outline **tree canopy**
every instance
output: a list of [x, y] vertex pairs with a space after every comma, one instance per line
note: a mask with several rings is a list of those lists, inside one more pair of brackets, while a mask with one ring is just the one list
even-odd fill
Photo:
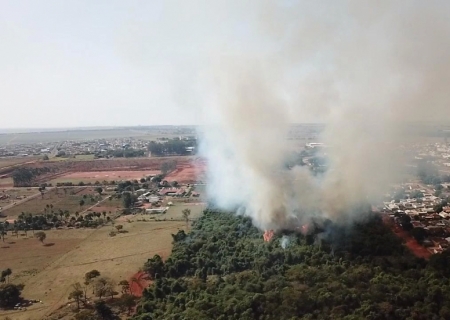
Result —
[[[158, 255], [149, 260], [143, 268], [155, 279], [150, 288], [145, 289], [134, 319], [263, 319], [267, 320], [312, 319], [450, 319], [450, 290], [448, 253], [433, 256], [430, 262], [412, 256], [397, 237], [385, 226], [378, 215], [365, 215], [366, 219], [351, 226], [340, 226], [327, 222], [319, 224], [307, 235], [287, 231], [276, 234], [270, 242], [264, 242], [260, 231], [255, 228], [249, 218], [207, 209], [202, 217], [193, 224], [191, 232], [187, 234], [181, 231], [173, 235], [174, 245], [172, 255], [164, 262]], [[282, 238], [289, 242], [289, 246], [282, 246]]]

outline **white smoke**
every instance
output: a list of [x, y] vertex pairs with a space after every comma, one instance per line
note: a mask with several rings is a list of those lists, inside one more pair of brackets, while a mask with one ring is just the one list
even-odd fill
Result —
[[280, 240], [280, 244], [283, 249], [285, 249], [289, 246], [290, 242], [290, 239], [286, 236], [284, 235]]
[[[231, 209], [242, 205], [259, 228], [298, 227], [316, 216], [338, 219], [352, 218], [350, 209], [363, 202], [377, 199], [397, 177], [402, 164], [395, 151], [402, 136], [398, 129], [408, 121], [441, 119], [450, 115], [450, 96], [447, 89], [450, 78], [450, 16], [449, 3], [441, 1], [396, 3], [390, 2], [333, 1], [324, 3], [298, 2], [279, 4], [275, 2], [258, 2], [256, 8], [261, 15], [258, 21], [259, 41], [271, 48], [266, 52], [244, 57], [234, 55], [216, 58], [210, 73], [207, 114], [212, 124], [203, 130], [201, 152], [208, 159], [209, 195], [220, 207]], [[321, 139], [328, 147], [329, 170], [318, 179], [306, 167], [296, 167], [288, 171], [283, 167], [289, 155], [288, 131], [291, 124], [308, 121], [313, 116], [326, 123]]]

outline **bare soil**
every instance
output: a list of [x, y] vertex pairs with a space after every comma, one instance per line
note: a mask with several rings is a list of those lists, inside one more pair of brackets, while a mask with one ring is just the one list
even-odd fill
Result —
[[70, 173], [59, 177], [50, 182], [54, 184], [60, 182], [69, 182], [76, 183], [80, 182], [89, 183], [89, 182], [93, 183], [97, 181], [99, 182], [108, 181], [133, 180], [142, 178], [151, 175], [156, 175], [161, 172], [158, 170], [144, 170], [142, 171], [99, 171], [77, 172]]
[[136, 273], [128, 280], [130, 284], [130, 290], [131, 294], [137, 297], [142, 297], [143, 290], [150, 285], [151, 281], [146, 273], [142, 271], [140, 271]]
[[176, 170], [167, 175], [165, 179], [170, 182], [172, 181], [176, 181], [180, 183], [191, 183], [202, 182], [206, 180], [205, 176], [206, 168], [206, 161], [198, 159], [189, 163], [178, 165]]
[[420, 258], [429, 259], [432, 254], [423, 246], [418, 243], [413, 237], [396, 225], [393, 222], [387, 215], [383, 215], [383, 221], [396, 235], [402, 239], [404, 243], [411, 252], [416, 256]]

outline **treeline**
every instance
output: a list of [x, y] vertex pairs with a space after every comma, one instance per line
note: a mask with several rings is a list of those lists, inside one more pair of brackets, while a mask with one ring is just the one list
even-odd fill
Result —
[[172, 254], [164, 263], [158, 255], [149, 260], [143, 267], [154, 280], [153, 284], [145, 290], [134, 319], [199, 319], [244, 319], [274, 320], [303, 319], [450, 319], [450, 280], [450, 256], [448, 252], [433, 256], [429, 262], [410, 255], [400, 241], [383, 223], [379, 216], [369, 214], [366, 220], [351, 227], [339, 227], [330, 223], [321, 224], [314, 232], [305, 236], [298, 233], [288, 232], [274, 236], [272, 242], [264, 243], [261, 232], [254, 228], [249, 218], [216, 211], [205, 211], [204, 215], [193, 225], [191, 233], [185, 234], [182, 230], [173, 236], [174, 246]]
[[9, 309], [14, 307], [18, 303], [23, 301], [23, 298], [21, 297], [21, 293], [24, 288], [24, 284], [13, 284], [9, 282], [9, 278], [13, 271], [9, 268], [1, 271], [0, 282], [0, 309]]
[[[106, 152], [106, 156], [109, 157], [122, 158], [126, 158], [141, 157], [145, 156], [145, 150], [128, 148], [127, 149], [119, 150], [109, 150]], [[97, 155], [98, 158], [101, 155]]]
[[39, 168], [30, 168], [22, 167], [13, 171], [12, 175], [13, 181], [15, 187], [28, 187], [33, 186], [36, 184], [34, 182], [37, 177], [43, 174], [45, 174], [51, 171], [51, 169], [47, 167]]
[[3, 241], [5, 236], [10, 231], [12, 236], [18, 237], [20, 231], [27, 237], [29, 231], [33, 232], [39, 230], [46, 230], [54, 228], [65, 227], [95, 228], [108, 223], [112, 223], [111, 216], [111, 210], [107, 213], [106, 211], [100, 212], [89, 212], [83, 215], [78, 212], [72, 215], [67, 211], [58, 210], [60, 211], [51, 212], [43, 214], [21, 213], [13, 223], [7, 221], [3, 222], [0, 222], [0, 235]]
[[[96, 319], [115, 320], [121, 319], [120, 314], [126, 312], [128, 316], [135, 305], [136, 297], [132, 295], [131, 284], [126, 280], [122, 280], [117, 284], [112, 278], [101, 276], [100, 272], [95, 269], [85, 273], [83, 281], [72, 284], [72, 290], [69, 294], [68, 299], [74, 301], [76, 306], [74, 319], [79, 320]], [[140, 285], [139, 279], [133, 278], [136, 283]], [[118, 284], [121, 288], [121, 293], [117, 292]], [[118, 300], [114, 297], [121, 294]], [[92, 292], [92, 296], [88, 296], [88, 292]]]
[[151, 141], [149, 144], [148, 149], [153, 156], [159, 156], [180, 155], [184, 155], [193, 154], [186, 148], [195, 148], [197, 144], [196, 145], [196, 140], [192, 139], [189, 140], [171, 139], [164, 142], [157, 142]]

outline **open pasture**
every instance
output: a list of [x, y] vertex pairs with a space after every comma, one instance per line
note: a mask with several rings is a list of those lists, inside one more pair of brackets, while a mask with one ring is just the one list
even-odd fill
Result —
[[0, 192], [0, 207], [4, 207], [13, 203], [19, 201], [26, 199], [31, 196], [38, 194], [39, 192], [37, 188], [9, 188], [5, 189], [1, 189]]
[[156, 219], [177, 220], [182, 220], [183, 218], [182, 211], [185, 209], [189, 209], [191, 212], [189, 218], [191, 219], [195, 219], [199, 218], [206, 207], [206, 204], [198, 202], [194, 203], [189, 203], [173, 202], [173, 206], [170, 206], [168, 210], [165, 214], [161, 215], [156, 215]]
[[[42, 300], [44, 304], [38, 304], [31, 307], [26, 311], [8, 311], [1, 314], [15, 320], [42, 319], [58, 309], [58, 307], [68, 302], [67, 298], [71, 289], [71, 285], [76, 282], [83, 282], [84, 273], [94, 269], [100, 271], [101, 275], [112, 278], [117, 283], [121, 280], [128, 279], [140, 269], [146, 260], [156, 254], [160, 254], [164, 259], [170, 254], [172, 247], [172, 234], [185, 227], [184, 222], [146, 222], [133, 219], [133, 222], [120, 222], [126, 232], [120, 233], [113, 237], [108, 236], [113, 227], [109, 225], [98, 229], [86, 229], [52, 230], [46, 231], [47, 237], [44, 243], [51, 243], [51, 246], [44, 246], [28, 232], [29, 239], [24, 239], [8, 236], [4, 243], [15, 242], [7, 245], [11, 248], [1, 249], [2, 258], [0, 262], [0, 268], [10, 268], [14, 271], [10, 281], [14, 283], [23, 283], [25, 287], [23, 294], [24, 298]], [[88, 297], [92, 297], [92, 291], [88, 291]], [[69, 316], [62, 319], [73, 319]]]
[[35, 157], [0, 157], [0, 170], [6, 168], [22, 164], [36, 161], [41, 158]]
[[[95, 205], [99, 199], [95, 199], [98, 194], [93, 187], [77, 187], [67, 188], [59, 187], [46, 192], [43, 196], [40, 195], [3, 211], [3, 214], [7, 216], [7, 219], [13, 219], [23, 212], [26, 213], [41, 214], [53, 212], [59, 212], [59, 210], [65, 211], [67, 210], [71, 215], [78, 211], [81, 212], [91, 206]], [[84, 200], [85, 204], [80, 207], [80, 200]], [[111, 201], [107, 200], [102, 203], [106, 205]], [[95, 198], [92, 202], [90, 195]], [[114, 202], [114, 206], [116, 206], [116, 202]], [[103, 198], [107, 197], [105, 194]]]

